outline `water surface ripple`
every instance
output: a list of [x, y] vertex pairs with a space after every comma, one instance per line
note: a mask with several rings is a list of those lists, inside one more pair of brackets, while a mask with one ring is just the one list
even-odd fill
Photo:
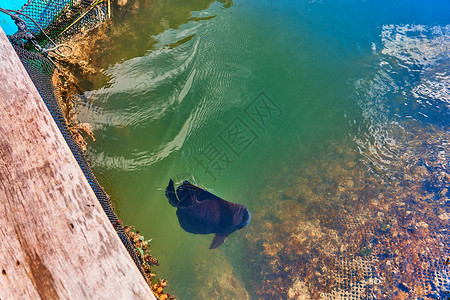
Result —
[[[449, 256], [450, 242], [448, 230], [449, 211], [450, 31], [450, 5], [445, 1], [270, 1], [154, 1], [150, 19], [128, 20], [130, 26], [135, 23], [135, 41], [114, 39], [110, 47], [115, 50], [123, 42], [134, 43], [151, 38], [147, 51], [141, 55], [126, 52], [109, 56], [111, 60], [103, 75], [110, 80], [103, 86], [80, 95], [77, 110], [79, 120], [92, 124], [97, 139], [87, 150], [95, 173], [115, 202], [121, 221], [135, 225], [151, 242], [153, 253], [161, 265], [156, 272], [169, 279], [169, 291], [181, 299], [419, 299], [444, 297], [449, 289], [449, 272], [444, 263]], [[188, 179], [209, 189], [224, 199], [247, 205], [252, 214], [251, 225], [231, 236], [218, 250], [208, 251], [210, 237], [187, 234], [180, 228], [173, 209], [164, 196], [164, 189], [170, 177], [179, 182]]]

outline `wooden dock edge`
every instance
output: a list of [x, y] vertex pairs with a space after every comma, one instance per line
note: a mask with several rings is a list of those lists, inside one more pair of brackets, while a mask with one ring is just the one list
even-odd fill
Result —
[[119, 238], [104, 212], [64, 139], [9, 41], [0, 26], [0, 273], [0, 300], [23, 299], [156, 299]]

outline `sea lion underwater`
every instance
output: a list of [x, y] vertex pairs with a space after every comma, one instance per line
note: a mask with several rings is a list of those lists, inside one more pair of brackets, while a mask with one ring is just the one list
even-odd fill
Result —
[[200, 234], [207, 234], [214, 233], [215, 236], [211, 244], [210, 249], [214, 249], [224, 243], [228, 235], [248, 225], [251, 217], [249, 212], [244, 205], [233, 203], [222, 199], [203, 189], [193, 185], [189, 181], [184, 181], [182, 185], [178, 186], [176, 192], [171, 178], [166, 189], [165, 194], [171, 205], [177, 208], [177, 217], [182, 228], [189, 233]]

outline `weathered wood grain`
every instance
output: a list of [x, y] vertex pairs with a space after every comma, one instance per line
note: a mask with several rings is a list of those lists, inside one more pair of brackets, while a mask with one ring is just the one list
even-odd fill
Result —
[[22, 299], [155, 299], [151, 291], [132, 260], [103, 211], [81, 170], [29, 77], [1, 28], [0, 29], [0, 295], [0, 300]]

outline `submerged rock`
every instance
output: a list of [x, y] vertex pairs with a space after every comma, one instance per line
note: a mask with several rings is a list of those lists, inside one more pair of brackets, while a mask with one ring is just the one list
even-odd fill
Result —
[[288, 299], [303, 300], [307, 300], [311, 299], [311, 297], [309, 293], [309, 291], [305, 283], [301, 280], [297, 278], [294, 283], [292, 287], [289, 289], [288, 294]]
[[240, 299], [244, 300], [249, 299], [249, 295], [241, 280], [236, 276], [236, 272], [230, 263], [222, 252], [217, 251], [212, 255], [208, 255], [207, 252], [203, 255], [199, 255], [195, 267], [193, 275], [197, 277], [195, 282], [201, 282], [202, 284], [196, 287], [192, 287], [195, 289], [195, 299]]

